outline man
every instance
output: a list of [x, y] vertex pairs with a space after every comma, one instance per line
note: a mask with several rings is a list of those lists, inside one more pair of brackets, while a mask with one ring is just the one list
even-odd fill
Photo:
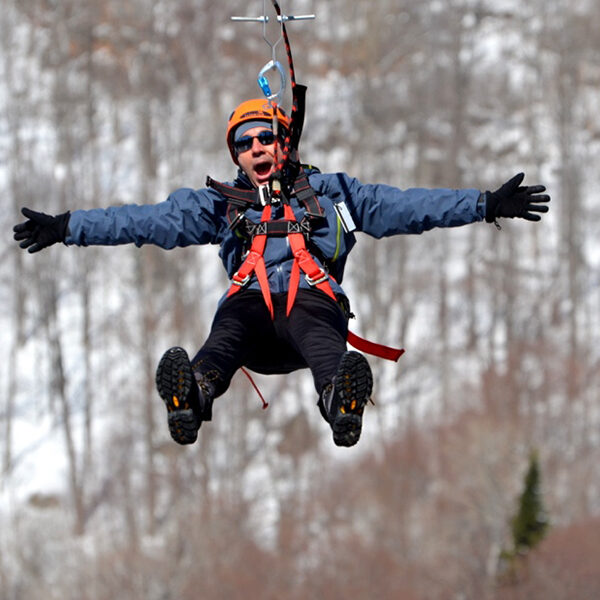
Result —
[[213, 400], [226, 391], [234, 373], [243, 366], [260, 373], [287, 373], [306, 366], [311, 369], [322, 415], [331, 426], [335, 445], [354, 446], [361, 434], [363, 410], [371, 395], [372, 377], [368, 362], [361, 353], [347, 350], [349, 304], [341, 286], [345, 261], [355, 242], [354, 230], [379, 238], [402, 233], [418, 233], [437, 227], [452, 227], [481, 221], [494, 222], [501, 217], [518, 217], [537, 222], [548, 209], [544, 186], [521, 186], [524, 174], [517, 175], [493, 193], [470, 189], [400, 189], [384, 185], [365, 185], [343, 173], [327, 174], [291, 162], [284, 175], [282, 193], [270, 183], [280, 163], [283, 139], [290, 134], [290, 118], [278, 107], [276, 120], [273, 106], [265, 100], [248, 100], [236, 108], [229, 119], [226, 138], [233, 161], [240, 168], [233, 186], [208, 180], [205, 190], [178, 189], [164, 202], [153, 205], [134, 205], [68, 212], [54, 217], [23, 208], [27, 221], [15, 226], [15, 239], [32, 253], [59, 241], [69, 245], [156, 244], [166, 249], [193, 244], [219, 244], [220, 256], [232, 282], [215, 315], [209, 337], [191, 361], [183, 348], [171, 348], [161, 358], [156, 375], [157, 389], [166, 406], [171, 437], [180, 444], [194, 443], [201, 423], [211, 419]]

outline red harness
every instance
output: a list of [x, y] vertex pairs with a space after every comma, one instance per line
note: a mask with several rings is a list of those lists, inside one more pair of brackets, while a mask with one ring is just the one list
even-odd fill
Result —
[[[263, 209], [260, 222], [254, 229], [250, 248], [244, 261], [232, 278], [232, 282], [226, 297], [229, 297], [239, 292], [256, 275], [264, 300], [272, 319], [274, 311], [264, 258], [264, 252], [270, 232], [287, 235], [294, 258], [289, 283], [286, 313], [288, 317], [294, 304], [302, 272], [310, 286], [319, 289], [337, 303], [338, 301], [329, 281], [331, 277], [315, 260], [306, 247], [305, 230], [297, 220], [290, 204], [284, 201], [284, 219], [272, 220], [272, 206], [268, 203]], [[360, 351], [389, 360], [397, 361], [405, 350], [390, 347], [367, 340], [349, 331], [347, 338], [348, 343]], [[237, 205], [245, 209], [256, 202], [256, 190], [243, 190], [225, 185], [208, 178], [207, 185], [214, 188], [230, 200], [233, 208]], [[296, 196], [305, 204], [309, 216], [317, 217], [324, 215], [312, 190], [308, 184], [306, 176], [303, 172], [297, 181]], [[231, 219], [231, 226], [237, 226], [241, 212]]]
[[[294, 304], [300, 280], [300, 272], [303, 272], [308, 283], [324, 292], [336, 302], [338, 302], [329, 282], [329, 277], [323, 268], [319, 266], [307, 250], [303, 233], [291, 227], [287, 235], [294, 259], [290, 276], [286, 314], [289, 316]], [[249, 252], [244, 262], [232, 278], [232, 284], [227, 295], [229, 298], [247, 284], [253, 273], [257, 277], [265, 302], [273, 319], [273, 307], [263, 255], [268, 235], [265, 227], [264, 232], [259, 230], [254, 236]], [[283, 222], [287, 224], [298, 223], [290, 204], [285, 204]], [[271, 205], [264, 206], [261, 223], [271, 223]]]

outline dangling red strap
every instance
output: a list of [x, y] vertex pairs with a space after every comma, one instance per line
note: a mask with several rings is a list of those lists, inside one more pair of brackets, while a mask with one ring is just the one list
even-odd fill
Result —
[[405, 351], [404, 349], [398, 349], [390, 347], [367, 340], [357, 335], [350, 331], [348, 331], [347, 342], [355, 348], [361, 351], [387, 360], [391, 360], [397, 362]]
[[248, 379], [260, 398], [262, 402], [262, 409], [264, 410], [268, 408], [269, 404], [265, 399], [263, 395], [252, 377], [248, 371], [244, 367], [240, 367], [242, 371]]

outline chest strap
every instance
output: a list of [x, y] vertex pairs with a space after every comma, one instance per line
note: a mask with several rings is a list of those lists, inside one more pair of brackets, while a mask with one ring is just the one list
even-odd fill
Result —
[[311, 232], [310, 222], [304, 217], [300, 222], [296, 221], [290, 221], [286, 219], [275, 220], [266, 222], [254, 223], [246, 220], [245, 225], [245, 232], [251, 240], [256, 235], [266, 233], [268, 237], [285, 237], [292, 233], [300, 233], [305, 236], [309, 236]]

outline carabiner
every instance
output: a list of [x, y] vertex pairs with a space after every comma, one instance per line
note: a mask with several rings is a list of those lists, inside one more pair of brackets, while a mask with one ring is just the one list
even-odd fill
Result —
[[[272, 101], [275, 100], [279, 103], [285, 91], [286, 83], [286, 74], [280, 62], [272, 59], [260, 70], [257, 80], [259, 86], [268, 100]], [[279, 89], [276, 93], [272, 93], [270, 85], [266, 75], [270, 70], [275, 70], [279, 73], [280, 79], [280, 85]]]

